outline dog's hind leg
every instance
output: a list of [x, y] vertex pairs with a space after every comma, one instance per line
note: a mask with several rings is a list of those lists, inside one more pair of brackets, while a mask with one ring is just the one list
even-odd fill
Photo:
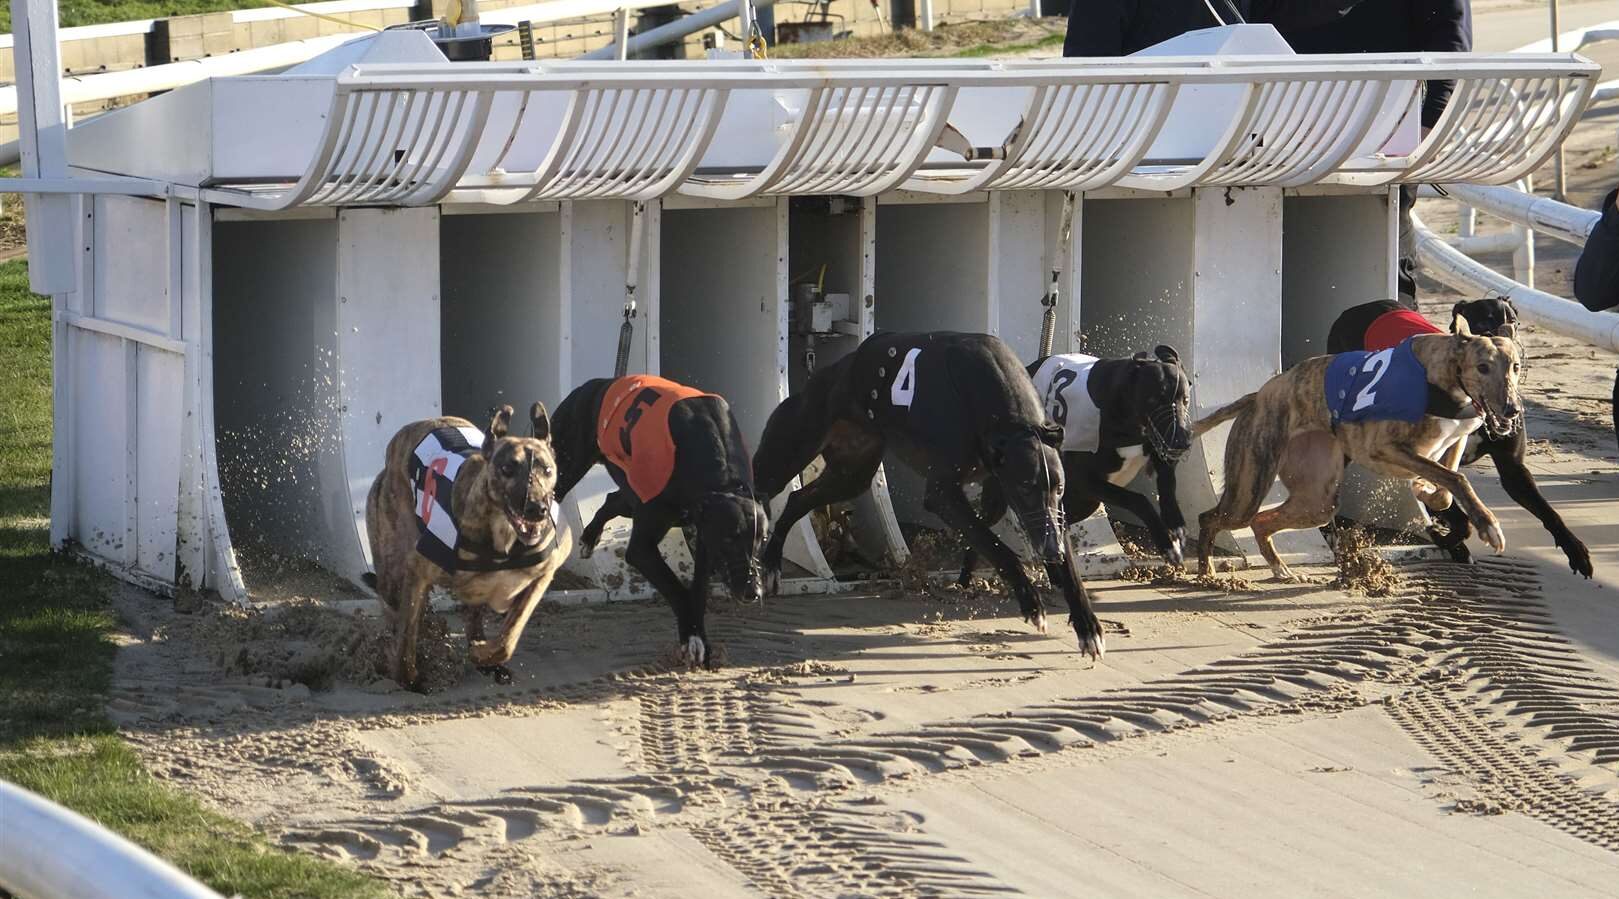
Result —
[[1531, 472], [1524, 463], [1527, 439], [1521, 424], [1513, 436], [1505, 440], [1486, 442], [1486, 448], [1496, 467], [1502, 487], [1515, 502], [1535, 516], [1553, 537], [1555, 543], [1565, 554], [1572, 571], [1588, 578], [1592, 577], [1593, 569], [1589, 552], [1584, 544], [1568, 527], [1540, 491]]
[[[994, 527], [1006, 514], [1008, 507], [1004, 489], [998, 480], [992, 476], [985, 479], [979, 504], [980, 508], [979, 516], [989, 527]], [[970, 584], [972, 573], [976, 569], [978, 555], [970, 544], [963, 551], [962, 570], [958, 578], [957, 585], [964, 588]]]
[[851, 500], [867, 490], [883, 458], [884, 442], [878, 434], [850, 425], [841, 425], [833, 429], [833, 437], [820, 452], [826, 464], [819, 476], [807, 485], [791, 494], [772, 528], [770, 536], [760, 555], [760, 563], [764, 573], [767, 592], [773, 594], [779, 589], [784, 544], [791, 527], [813, 510], [834, 503]]
[[634, 511], [624, 490], [618, 489], [607, 495], [592, 519], [582, 531], [579, 542], [579, 558], [588, 558], [592, 555], [607, 523], [618, 517], [631, 517]]
[[1222, 532], [1247, 525], [1258, 512], [1275, 478], [1280, 454], [1287, 437], [1285, 431], [1278, 432], [1274, 418], [1269, 429], [1262, 429], [1254, 422], [1265, 409], [1259, 409], [1239, 415], [1228, 437], [1225, 451], [1226, 487], [1215, 507], [1199, 515], [1198, 555], [1203, 573], [1212, 573], [1211, 557], [1214, 540]]
[[1260, 512], [1252, 519], [1251, 527], [1260, 551], [1277, 579], [1290, 581], [1299, 580], [1278, 555], [1272, 540], [1274, 534], [1281, 531], [1317, 527], [1330, 521], [1336, 508], [1345, 462], [1335, 438], [1326, 431], [1310, 431], [1292, 436], [1282, 454], [1279, 473], [1288, 494], [1287, 499], [1277, 507]]
[[414, 689], [417, 681], [417, 640], [421, 621], [427, 610], [427, 601], [431, 585], [426, 579], [412, 579], [406, 586], [395, 615], [395, 643], [391, 669], [392, 678], [402, 686]]
[[972, 508], [963, 491], [960, 483], [948, 477], [935, 475], [927, 481], [924, 507], [958, 530], [977, 553], [991, 562], [1014, 593], [1024, 617], [1042, 633], [1046, 633], [1047, 627], [1040, 595], [1029, 578], [1016, 554], [1002, 542]]

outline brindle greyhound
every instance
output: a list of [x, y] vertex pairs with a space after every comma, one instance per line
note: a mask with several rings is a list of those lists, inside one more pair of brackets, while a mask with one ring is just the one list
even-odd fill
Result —
[[[558, 496], [565, 496], [595, 463], [601, 462], [620, 489], [610, 494], [580, 537], [581, 557], [591, 555], [606, 523], [619, 516], [634, 519], [625, 558], [668, 601], [676, 617], [681, 650], [688, 664], [712, 665], [714, 661], [705, 625], [709, 572], [718, 567], [733, 598], [756, 603], [763, 595], [757, 557], [768, 527], [768, 517], [754, 494], [752, 470], [739, 428], [725, 399], [652, 376], [632, 375], [624, 378], [588, 380], [558, 406], [554, 419], [560, 469]], [[692, 585], [683, 585], [659, 552], [660, 541], [677, 524], [694, 524], [697, 531]]]
[[[1513, 500], [1536, 517], [1552, 536], [1556, 545], [1565, 553], [1571, 570], [1590, 579], [1594, 571], [1588, 550], [1541, 493], [1525, 461], [1527, 442], [1525, 424], [1520, 418], [1506, 434], [1494, 433], [1488, 426], [1470, 437], [1460, 465], [1471, 465], [1487, 454], [1493, 461], [1503, 488]], [[1327, 353], [1386, 349], [1415, 333], [1444, 333], [1418, 314], [1391, 301], [1378, 301], [1355, 306], [1341, 314], [1332, 327], [1327, 342]], [[1452, 308], [1452, 331], [1459, 320], [1465, 320], [1474, 335], [1515, 338], [1517, 315], [1509, 301], [1497, 297], [1459, 302]], [[1471, 562], [1471, 554], [1464, 540], [1472, 533], [1467, 516], [1456, 504], [1437, 514], [1438, 522], [1430, 528], [1430, 536], [1458, 562]]]
[[[482, 434], [465, 418], [443, 417], [407, 424], [388, 442], [384, 469], [376, 476], [367, 499], [366, 519], [375, 575], [365, 578], [376, 590], [392, 622], [395, 639], [389, 674], [403, 686], [417, 686], [416, 640], [431, 587], [445, 585], [462, 605], [474, 664], [503, 683], [511, 679], [503, 665], [509, 661], [529, 618], [572, 546], [568, 535], [556, 527], [554, 512], [555, 466], [545, 408], [536, 402], [531, 409], [532, 438], [507, 436], [513, 408], [500, 406]], [[504, 614], [500, 637], [491, 643], [484, 640], [483, 608]]]
[[[776, 496], [819, 455], [826, 465], [819, 477], [790, 495], [760, 558], [773, 591], [779, 587], [784, 539], [792, 525], [815, 508], [851, 499], [868, 489], [888, 447], [927, 479], [924, 507], [961, 532], [971, 547], [991, 561], [1017, 597], [1024, 617], [1044, 633], [1046, 624], [1040, 596], [1017, 557], [990, 529], [1009, 507], [1016, 512], [1052, 582], [1063, 591], [1082, 652], [1096, 659], [1105, 651], [1101, 627], [1063, 538], [1061, 430], [1048, 421], [1024, 367], [1001, 340], [987, 335], [933, 332], [875, 334], [838, 362], [815, 372], [804, 389], [779, 405], [767, 423], [754, 463], [755, 478], [763, 498]], [[982, 516], [973, 510], [962, 487], [982, 481]]]
[[[1185, 524], [1176, 496], [1175, 464], [1190, 447], [1189, 381], [1172, 346], [1157, 346], [1152, 354], [1142, 352], [1123, 359], [1102, 359], [1077, 353], [1042, 357], [1027, 368], [1050, 419], [1063, 429], [1064, 513], [1070, 523], [1090, 517], [1104, 501], [1122, 507], [1143, 521], [1169, 564], [1180, 565], [1183, 561]], [[1149, 463], [1156, 476], [1159, 499], [1158, 509], [1142, 494], [1126, 489], [1126, 485]], [[965, 552], [959, 584], [966, 586], [976, 562], [976, 553], [969, 547]]]
[[[1493, 513], [1477, 497], [1466, 477], [1456, 471], [1468, 435], [1482, 425], [1503, 433], [1522, 408], [1518, 397], [1519, 350], [1511, 338], [1473, 336], [1465, 318], [1457, 320], [1455, 335], [1419, 335], [1378, 354], [1351, 353], [1311, 358], [1270, 379], [1259, 389], [1196, 423], [1194, 433], [1200, 434], [1235, 418], [1225, 451], [1226, 488], [1217, 505], [1200, 516], [1199, 560], [1207, 572], [1214, 538], [1221, 531], [1251, 525], [1260, 549], [1278, 579], [1295, 579], [1270, 542], [1274, 532], [1326, 525], [1336, 509], [1338, 488], [1347, 459], [1389, 477], [1413, 480], [1417, 495], [1430, 509], [1442, 510], [1457, 501], [1485, 541], [1499, 553], [1505, 550], [1505, 537]], [[1424, 414], [1429, 396], [1424, 381], [1456, 403], [1471, 406], [1477, 415], [1461, 420]], [[1290, 495], [1275, 509], [1258, 511], [1278, 471]], [[1374, 417], [1390, 401], [1401, 418]]]

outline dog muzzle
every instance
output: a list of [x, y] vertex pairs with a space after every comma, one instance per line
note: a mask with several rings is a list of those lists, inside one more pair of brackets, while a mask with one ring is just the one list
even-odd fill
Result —
[[1041, 514], [1028, 516], [1019, 515], [1019, 522], [1037, 557], [1043, 563], [1055, 564], [1063, 561], [1066, 557], [1066, 544], [1065, 539], [1066, 529], [1065, 518], [1060, 510], [1050, 509]]
[[1147, 418], [1147, 426], [1144, 430], [1156, 456], [1171, 464], [1176, 462], [1189, 451], [1192, 443], [1192, 433], [1190, 425], [1174, 406], [1165, 406], [1153, 411]]

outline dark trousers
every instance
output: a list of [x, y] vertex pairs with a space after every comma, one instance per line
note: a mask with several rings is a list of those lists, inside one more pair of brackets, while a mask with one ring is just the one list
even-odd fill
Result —
[[1401, 185], [1399, 189], [1399, 229], [1398, 252], [1397, 297], [1401, 305], [1413, 310], [1417, 310], [1416, 279], [1418, 271], [1415, 233], [1411, 215], [1416, 198], [1416, 187], [1412, 185]]

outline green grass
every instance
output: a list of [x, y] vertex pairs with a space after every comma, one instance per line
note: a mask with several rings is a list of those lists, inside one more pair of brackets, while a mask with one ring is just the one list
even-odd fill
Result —
[[1044, 49], [1054, 47], [1061, 47], [1065, 39], [1065, 35], [1061, 33], [1047, 35], [1037, 40], [1008, 44], [984, 44], [965, 49], [953, 55], [954, 56], [975, 58], [1007, 55]]
[[243, 825], [152, 779], [103, 712], [115, 648], [109, 637], [117, 621], [109, 603], [110, 579], [90, 567], [50, 553], [46, 523], [51, 452], [51, 398], [49, 302], [30, 293], [25, 262], [0, 263], [0, 413], [0, 777], [52, 799], [138, 842], [224, 894], [279, 899], [347, 899], [390, 895], [382, 884], [336, 864], [280, 850]]
[[[59, 0], [59, 26], [65, 27], [169, 17], [227, 10], [252, 8], [270, 5], [262, 0]], [[9, 33], [11, 29], [11, 16], [9, 4], [0, 5], [0, 33]]]

